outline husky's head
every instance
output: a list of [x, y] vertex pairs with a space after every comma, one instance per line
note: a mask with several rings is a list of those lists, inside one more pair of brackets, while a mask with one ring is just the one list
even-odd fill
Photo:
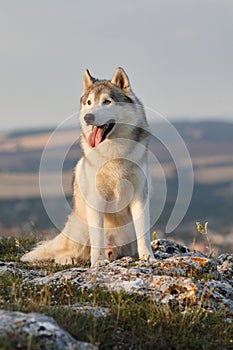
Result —
[[96, 147], [103, 142], [109, 142], [113, 139], [119, 137], [130, 137], [133, 131], [135, 132], [134, 138], [139, 136], [139, 127], [141, 131], [140, 136], [146, 136], [144, 132], [147, 128], [147, 124], [143, 106], [133, 92], [127, 75], [122, 68], [117, 68], [111, 80], [100, 80], [92, 77], [88, 70], [84, 71], [83, 88], [83, 93], [80, 102], [81, 106], [80, 111], [80, 121], [83, 138], [83, 143], [85, 143], [85, 147], [92, 148]]

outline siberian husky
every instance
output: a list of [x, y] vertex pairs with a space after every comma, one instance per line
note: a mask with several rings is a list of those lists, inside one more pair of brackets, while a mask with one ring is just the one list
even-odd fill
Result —
[[78, 262], [91, 262], [92, 267], [101, 265], [124, 256], [137, 256], [141, 259], [153, 261], [154, 257], [150, 242], [150, 223], [149, 212], [147, 151], [149, 131], [143, 106], [133, 92], [127, 75], [122, 68], [116, 68], [112, 80], [100, 80], [92, 77], [88, 70], [85, 71], [83, 81], [83, 92], [80, 102], [81, 145], [83, 150], [83, 156], [77, 164], [74, 171], [73, 186], [73, 209], [62, 232], [53, 239], [49, 241], [39, 243], [35, 249], [23, 256], [20, 260], [32, 262], [52, 259], [59, 264], [72, 264]]

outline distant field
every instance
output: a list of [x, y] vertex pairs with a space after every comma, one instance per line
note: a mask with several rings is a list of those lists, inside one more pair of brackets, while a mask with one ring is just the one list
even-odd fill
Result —
[[[16, 199], [25, 198], [34, 198], [40, 196], [39, 177], [38, 173], [16, 173], [0, 173], [0, 199], [18, 198]], [[193, 159], [195, 181], [200, 183], [207, 184], [227, 182], [232, 181], [233, 177], [233, 166], [227, 165], [219, 159], [219, 163], [207, 157], [198, 158], [198, 163]], [[71, 195], [72, 188], [71, 184], [73, 171], [63, 171], [62, 174], [51, 172], [52, 173], [43, 174], [43, 181], [47, 183], [47, 194], [50, 196], [57, 196], [57, 183], [62, 175], [62, 180], [64, 192], [67, 195]], [[172, 178], [175, 173], [175, 167], [173, 163], [164, 163], [162, 167], [166, 178]], [[157, 173], [157, 168], [151, 165], [151, 172], [154, 179], [155, 185], [158, 172]]]
[[[209, 221], [218, 232], [230, 235], [233, 231], [233, 136], [233, 124], [217, 123], [177, 123], [176, 126], [184, 140], [192, 158], [195, 182], [192, 200], [188, 211], [180, 227], [176, 230], [176, 234], [181, 233], [184, 238], [191, 233], [190, 228], [195, 227], [195, 221]], [[24, 130], [12, 133], [0, 134], [0, 227], [24, 227], [31, 220], [35, 221], [37, 227], [51, 227], [51, 223], [43, 211], [43, 204], [40, 199], [39, 172], [40, 159], [45, 146], [52, 134], [52, 130]], [[74, 165], [81, 156], [81, 151], [77, 141], [79, 134], [77, 128], [57, 132], [49, 154], [48, 170], [43, 177], [46, 184], [46, 194], [54, 199], [54, 205], [56, 205], [57, 188], [56, 183], [62, 180], [65, 196], [71, 196], [72, 176]], [[153, 137], [150, 143], [150, 149], [156, 156], [163, 169], [167, 183], [167, 198], [164, 210], [157, 224], [162, 231], [165, 226], [175, 202], [178, 188], [176, 169], [171, 156], [164, 145]], [[162, 174], [155, 166], [151, 164], [152, 175], [154, 179], [153, 183], [154, 197], [152, 201], [153, 208], [156, 212], [156, 182]], [[65, 149], [69, 150], [64, 159], [62, 175], [55, 170], [57, 162], [63, 162], [61, 156]], [[11, 211], [11, 217], [7, 217]]]
[[[34, 134], [29, 132], [4, 135], [0, 135], [0, 199], [9, 198], [15, 198], [36, 197], [40, 196], [39, 183], [39, 165], [42, 151], [53, 133], [45, 130]], [[213, 146], [212, 140], [199, 140], [195, 141], [187, 139], [187, 143], [192, 159], [194, 169], [195, 181], [207, 184], [227, 182], [233, 180], [233, 156], [232, 152], [233, 146], [233, 140], [230, 148], [229, 140], [218, 142]], [[71, 140], [75, 140], [78, 135], [77, 130], [65, 130], [56, 133], [51, 153], [51, 165], [56, 159], [60, 161], [61, 149], [66, 148], [71, 143], [71, 148], [65, 160], [63, 174], [63, 178], [64, 192], [69, 195], [71, 191], [72, 170], [74, 165], [81, 154], [79, 146], [72, 146]], [[171, 178], [175, 176], [176, 170], [174, 164], [165, 148], [156, 142], [152, 141], [151, 149], [152, 149], [162, 165], [166, 178]], [[56, 186], [54, 186], [55, 180], [61, 176], [57, 173], [49, 173], [43, 176], [48, 182], [48, 195], [56, 196]], [[157, 168], [151, 163], [151, 171], [155, 179], [158, 173]], [[195, 125], [195, 131], [192, 135], [200, 135]], [[188, 129], [190, 135], [191, 126]]]
[[[15, 199], [26, 198], [31, 198], [40, 197], [39, 174], [18, 173], [0, 173], [0, 199], [10, 199], [17, 198]], [[60, 180], [61, 174], [57, 173], [49, 173], [47, 174], [43, 174], [43, 180], [47, 185], [47, 196], [57, 196], [57, 184]], [[72, 172], [62, 172], [62, 180], [64, 192], [67, 196], [71, 194]]]
[[[0, 153], [7, 152], [16, 152], [22, 150], [27, 151], [32, 150], [43, 149], [49, 140], [52, 136], [52, 132], [44, 132], [30, 135], [30, 134], [15, 136], [7, 135], [0, 135]], [[77, 139], [78, 134], [78, 130], [66, 130], [62, 131], [56, 131], [56, 147], [60, 147], [67, 144], [70, 144], [70, 140]]]
[[232, 181], [233, 177], [233, 167], [231, 166], [216, 166], [212, 167], [208, 167], [206, 168], [204, 167], [200, 169], [196, 169], [194, 173], [195, 177], [195, 180], [200, 183], [204, 183], [208, 184], [213, 183], [218, 183]]

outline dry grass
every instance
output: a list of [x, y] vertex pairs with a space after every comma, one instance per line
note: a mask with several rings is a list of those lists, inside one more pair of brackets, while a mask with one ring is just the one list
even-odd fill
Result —
[[[136, 295], [127, 295], [123, 293], [107, 292], [97, 288], [90, 290], [79, 290], [76, 285], [66, 283], [56, 286], [44, 285], [35, 285], [22, 283], [22, 276], [7, 271], [1, 275], [0, 286], [0, 294], [1, 308], [26, 312], [40, 312], [53, 317], [57, 323], [77, 339], [99, 345], [99, 349], [136, 349], [141, 350], [145, 349], [172, 350], [219, 350], [231, 350], [233, 345], [233, 322], [232, 315], [226, 316], [220, 309], [218, 313], [213, 313], [209, 310], [189, 305], [183, 310], [173, 306], [159, 304], [147, 297]], [[21, 246], [30, 246], [30, 240], [22, 241], [20, 245], [13, 239], [1, 241], [0, 259], [4, 261], [5, 258], [17, 261], [21, 253]], [[71, 304], [91, 305], [95, 308], [104, 307], [109, 308], [109, 314], [103, 318], [88, 314], [83, 314], [71, 309]], [[0, 349], [12, 350], [17, 348], [19, 338], [13, 334], [9, 336], [0, 336]], [[40, 268], [52, 273], [56, 271], [57, 265], [40, 265]], [[18, 263], [21, 268], [28, 269], [39, 268], [28, 264]], [[27, 349], [27, 336], [19, 339], [23, 348]], [[36, 341], [34, 349], [41, 349], [39, 341]]]

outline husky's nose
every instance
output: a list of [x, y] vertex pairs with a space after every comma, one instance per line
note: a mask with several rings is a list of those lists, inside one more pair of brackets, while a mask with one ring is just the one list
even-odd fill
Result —
[[94, 114], [88, 113], [84, 116], [84, 119], [87, 125], [92, 125], [94, 121], [95, 117]]

